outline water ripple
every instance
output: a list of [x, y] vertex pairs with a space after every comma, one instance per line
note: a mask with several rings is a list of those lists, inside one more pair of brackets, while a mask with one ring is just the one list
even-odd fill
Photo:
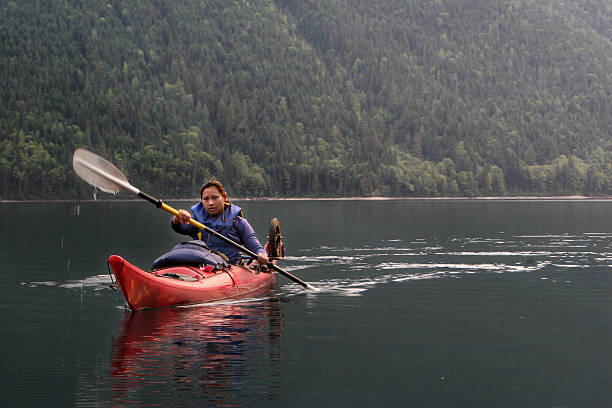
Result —
[[565, 273], [569, 270], [587, 270], [591, 268], [607, 268], [612, 261], [612, 253], [607, 249], [611, 246], [612, 234], [602, 233], [522, 235], [506, 236], [501, 233], [499, 237], [478, 237], [454, 238], [445, 243], [420, 239], [411, 241], [409, 246], [402, 240], [386, 240], [385, 244], [351, 248], [343, 247], [324, 246], [300, 251], [300, 256], [287, 257], [285, 269], [292, 271], [305, 271], [314, 275], [324, 269], [326, 276], [343, 276], [343, 278], [320, 279], [311, 283], [323, 292], [347, 296], [359, 296], [377, 285], [428, 279], [454, 278], [485, 273], [497, 274], [514, 273]]
[[[493, 274], [547, 272], [553, 271], [584, 270], [595, 267], [608, 268], [612, 262], [612, 234], [604, 233], [525, 235], [508, 236], [502, 233], [497, 237], [475, 237], [453, 238], [445, 242], [428, 241], [424, 239], [413, 240], [409, 243], [399, 239], [387, 240], [381, 245], [374, 244], [361, 247], [346, 247], [322, 246], [298, 251], [297, 255], [289, 256], [282, 261], [281, 267], [288, 272], [295, 273], [319, 289], [318, 294], [330, 293], [345, 296], [359, 296], [377, 285], [409, 282], [417, 280], [466, 277], [470, 275], [486, 273]], [[96, 291], [106, 289], [111, 282], [109, 275], [102, 274], [66, 281], [44, 281], [22, 282], [24, 287], [55, 287], [80, 290], [88, 289]], [[281, 278], [277, 295], [281, 297], [304, 293], [301, 287]]]

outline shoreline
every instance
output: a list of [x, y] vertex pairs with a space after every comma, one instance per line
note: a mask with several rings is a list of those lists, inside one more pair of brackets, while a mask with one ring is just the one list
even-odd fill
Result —
[[[234, 198], [230, 197], [230, 201], [429, 201], [526, 201], [611, 201], [612, 197], [598, 197], [590, 196], [572, 195], [570, 196], [494, 196], [472, 197], [389, 197], [385, 196], [365, 197], [254, 197], [238, 197]], [[0, 203], [58, 203], [101, 202], [144, 202], [139, 198], [103, 199], [63, 199], [47, 200], [43, 199], [29, 200], [0, 200]], [[199, 201], [198, 197], [192, 198], [168, 198], [163, 200], [164, 202], [177, 201]]]

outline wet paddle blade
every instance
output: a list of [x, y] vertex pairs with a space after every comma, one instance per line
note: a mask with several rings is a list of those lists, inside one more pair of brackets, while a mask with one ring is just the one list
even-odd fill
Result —
[[78, 176], [90, 184], [105, 192], [112, 193], [116, 193], [125, 189], [132, 187], [123, 173], [110, 162], [95, 154], [84, 149], [78, 148], [73, 155], [73, 167]]

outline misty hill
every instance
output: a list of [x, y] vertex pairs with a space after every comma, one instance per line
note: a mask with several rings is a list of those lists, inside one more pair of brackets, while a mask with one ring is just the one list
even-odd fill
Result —
[[90, 196], [92, 189], [73, 175], [70, 156], [76, 147], [86, 147], [114, 162], [138, 188], [163, 196], [194, 196], [202, 181], [219, 177], [234, 195], [272, 195], [285, 196], [396, 195], [401, 196], [531, 194], [612, 194], [612, 5], [606, 0], [388, 0], [377, 2], [362, 0], [311, 1], [307, 0], [194, 1], [22, 1], [6, 1], [0, 7], [0, 198], [49, 198]]

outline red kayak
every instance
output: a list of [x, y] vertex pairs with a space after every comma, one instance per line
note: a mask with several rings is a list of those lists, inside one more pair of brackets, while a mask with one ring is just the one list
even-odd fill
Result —
[[[155, 308], [171, 306], [197, 304], [257, 296], [265, 293], [277, 283], [277, 273], [267, 268], [262, 269], [253, 261], [253, 266], [230, 264], [225, 256], [209, 248], [199, 240], [191, 240], [178, 245], [154, 261], [151, 272], [138, 268], [117, 255], [111, 255], [107, 261], [113, 272], [117, 282], [131, 310], [136, 311], [148, 308]], [[265, 248], [268, 254], [273, 260], [284, 258], [284, 247], [282, 241], [279, 219], [273, 218], [270, 223], [267, 242]]]
[[269, 271], [260, 271], [246, 266], [230, 265], [221, 269], [210, 267], [177, 266], [151, 271], [142, 270], [117, 255], [111, 255], [108, 260], [117, 282], [131, 310], [136, 311], [144, 309], [170, 306], [196, 304], [255, 296], [264, 293], [277, 283], [277, 273]]

